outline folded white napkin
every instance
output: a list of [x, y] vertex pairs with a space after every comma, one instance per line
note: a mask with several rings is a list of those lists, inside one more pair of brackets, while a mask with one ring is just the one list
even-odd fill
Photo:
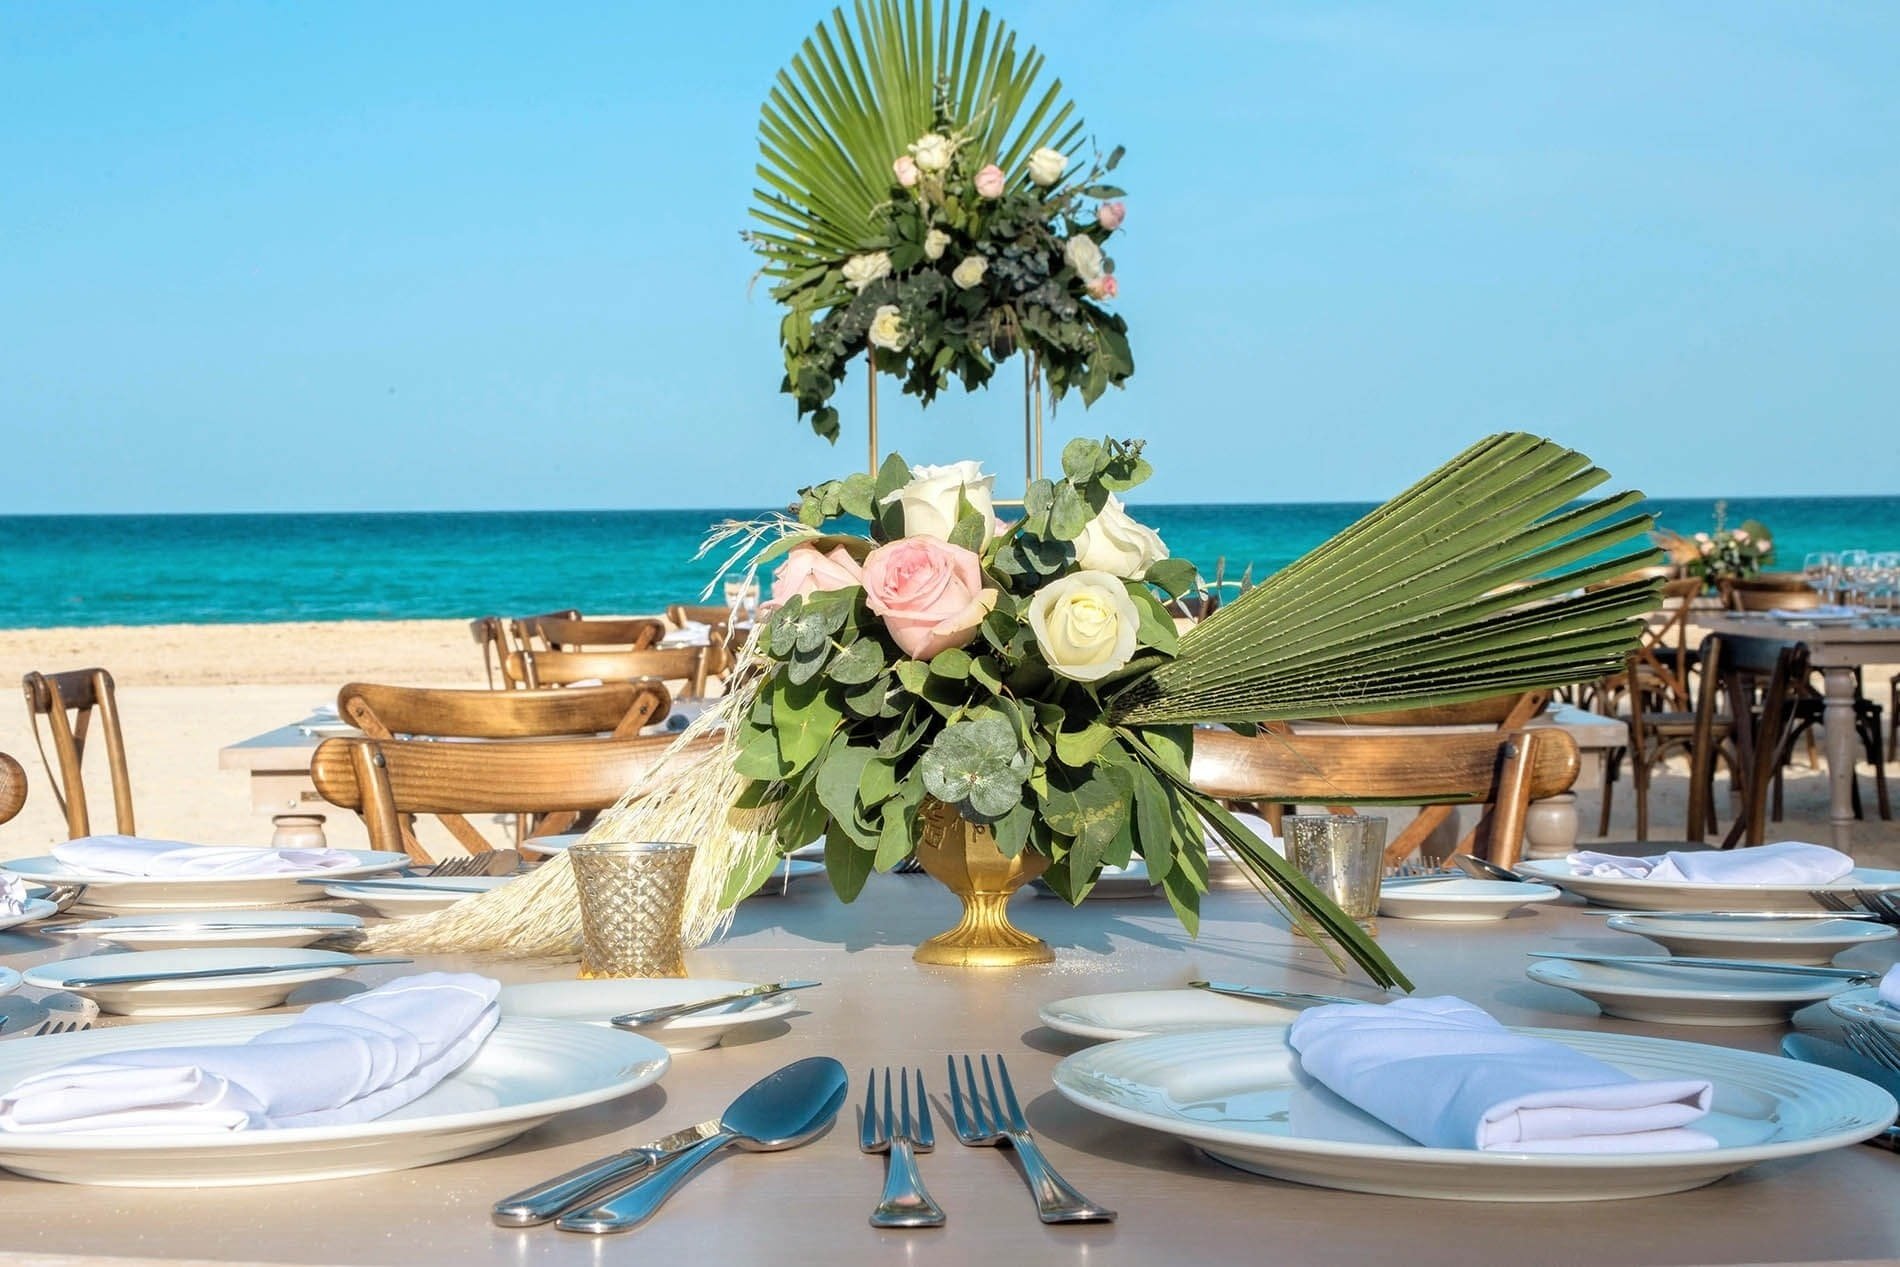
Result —
[[28, 888], [25, 882], [17, 876], [0, 872], [0, 917], [16, 916], [23, 913], [28, 896]]
[[1575, 875], [1617, 877], [1674, 882], [1795, 885], [1828, 883], [1847, 875], [1855, 866], [1850, 856], [1825, 846], [1793, 841], [1729, 850], [1698, 852], [1676, 851], [1649, 857], [1625, 857], [1588, 850], [1567, 855]]
[[428, 973], [399, 979], [341, 1002], [313, 1005], [289, 1024], [236, 1044], [152, 1048], [113, 1053], [65, 1065], [26, 1079], [0, 1095], [0, 1131], [47, 1133], [214, 1133], [256, 1129], [348, 1125], [377, 1119], [420, 1097], [473, 1056], [497, 1023], [499, 982], [471, 974]]
[[103, 875], [201, 877], [285, 874], [355, 866], [356, 859], [344, 851], [254, 848], [229, 846], [199, 846], [183, 842], [114, 835], [94, 835], [65, 842], [54, 847], [53, 857], [73, 870]]
[[1293, 1023], [1288, 1040], [1306, 1073], [1346, 1101], [1421, 1144], [1433, 1147], [1547, 1153], [1636, 1153], [1715, 1148], [1714, 1138], [1686, 1126], [1708, 1113], [1713, 1085], [1704, 1079], [1640, 1081], [1603, 1062], [1555, 1042], [1512, 1032], [1470, 1002], [1449, 997], [1401, 999], [1385, 1005], [1326, 1005], [1308, 1009]]
[[1878, 991], [1881, 1001], [1888, 1007], [1900, 1010], [1900, 963], [1889, 967], [1879, 983]]

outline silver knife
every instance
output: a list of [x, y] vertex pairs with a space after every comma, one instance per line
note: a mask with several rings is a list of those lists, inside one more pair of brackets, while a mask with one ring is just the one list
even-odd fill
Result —
[[1578, 908], [1578, 913], [1616, 917], [1638, 917], [1654, 919], [1696, 921], [1700, 922], [1749, 921], [1793, 922], [1806, 921], [1851, 920], [1878, 921], [1879, 917], [1869, 911], [1754, 912], [1734, 911], [1643, 911], [1597, 908]]
[[611, 1195], [654, 1170], [692, 1146], [720, 1132], [720, 1120], [716, 1118], [673, 1133], [652, 1142], [592, 1162], [502, 1199], [491, 1208], [492, 1221], [502, 1227], [527, 1227], [547, 1223], [568, 1210]]
[[[438, 893], [460, 893], [475, 894], [491, 892], [495, 886], [484, 886], [479, 884], [457, 885], [450, 883], [424, 883], [431, 878], [425, 876], [407, 880], [402, 879], [366, 878], [301, 879], [295, 882], [300, 885], [341, 886], [372, 891], [395, 890]], [[481, 877], [466, 877], [472, 880]]]
[[654, 1024], [742, 1000], [816, 987], [823, 983], [807, 980], [790, 980], [754, 986], [744, 990], [679, 1004], [660, 1006], [611, 1017], [609, 1022], [617, 1027], [630, 1029]]
[[1530, 958], [1599, 964], [1611, 966], [1692, 967], [1727, 970], [1777, 973], [1857, 983], [1878, 981], [1883, 973], [1822, 966], [1678, 956], [1628, 956], [1528, 951]]
[[1358, 999], [1315, 993], [1278, 990], [1237, 984], [1202, 981], [1189, 981], [1191, 987], [1216, 994], [1264, 1002], [1279, 1002], [1287, 1000], [1300, 1000], [1324, 1004], [1376, 1004], [1385, 1000]]
[[61, 989], [80, 989], [140, 983], [252, 976], [335, 967], [351, 970], [362, 966], [412, 963], [413, 959], [397, 957], [366, 957], [353, 959], [346, 964], [342, 961], [224, 967], [181, 971], [155, 971], [67, 978], [58, 984]]

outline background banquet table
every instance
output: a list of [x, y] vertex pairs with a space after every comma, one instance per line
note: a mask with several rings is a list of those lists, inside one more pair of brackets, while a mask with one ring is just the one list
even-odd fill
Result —
[[[917, 966], [910, 948], [952, 921], [954, 900], [924, 876], [874, 876], [858, 904], [841, 906], [820, 880], [744, 904], [727, 939], [690, 956], [693, 974], [763, 981], [803, 975], [824, 981], [789, 1019], [739, 1030], [723, 1048], [678, 1056], [663, 1081], [621, 1101], [570, 1115], [486, 1155], [419, 1170], [309, 1185], [171, 1191], [74, 1187], [0, 1174], [0, 1261], [40, 1261], [50, 1255], [313, 1264], [505, 1264], [691, 1260], [720, 1264], [829, 1262], [1151, 1264], [1172, 1261], [1454, 1264], [1562, 1260], [1612, 1264], [1852, 1260], [1900, 1256], [1900, 1157], [1863, 1146], [1759, 1167], [1705, 1189], [1659, 1198], [1585, 1204], [1473, 1204], [1392, 1198], [1304, 1187], [1236, 1172], [1167, 1137], [1122, 1126], [1073, 1107], [1050, 1087], [1049, 1070], [1083, 1043], [1042, 1027], [1038, 1006], [1061, 997], [1098, 991], [1177, 986], [1200, 977], [1337, 992], [1343, 987], [1318, 949], [1295, 939], [1244, 886], [1210, 894], [1200, 939], [1188, 941], [1159, 899], [1091, 902], [1078, 909], [1024, 894], [1013, 907], [1017, 923], [1052, 940], [1059, 958], [1047, 967], [997, 973]], [[613, 1239], [491, 1226], [488, 1204], [527, 1183], [714, 1115], [755, 1079], [797, 1057], [834, 1054], [852, 1071], [854, 1095], [836, 1129], [804, 1150], [775, 1156], [732, 1154], [713, 1164], [643, 1228]], [[923, 1177], [950, 1217], [941, 1231], [877, 1232], [865, 1224], [883, 1179], [883, 1160], [858, 1153], [855, 1114], [867, 1065], [920, 1064], [934, 1096], [944, 1094], [943, 1059], [947, 1051], [1003, 1052], [1050, 1159], [1081, 1191], [1121, 1212], [1114, 1225], [1043, 1227], [1007, 1152], [958, 1146], [940, 1115], [937, 1152], [922, 1159]], [[1606, 930], [1601, 916], [1551, 904], [1500, 923], [1467, 925], [1381, 920], [1380, 937], [1426, 993], [1458, 992], [1512, 1023], [1613, 1030], [1774, 1051], [1782, 1028], [1673, 1028], [1599, 1018], [1588, 1001], [1523, 977], [1526, 949], [1645, 951], [1647, 942]], [[571, 976], [573, 967], [438, 958], [427, 965], [481, 970], [509, 981]], [[80, 950], [0, 933], [0, 963], [16, 967]], [[1880, 968], [1900, 950], [1853, 951], [1842, 962]], [[326, 982], [294, 997], [307, 1002], [341, 986]], [[371, 980], [408, 969], [365, 970]]]

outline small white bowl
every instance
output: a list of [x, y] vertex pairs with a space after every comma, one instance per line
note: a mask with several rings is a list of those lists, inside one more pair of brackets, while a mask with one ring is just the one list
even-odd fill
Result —
[[1700, 920], [1662, 914], [1624, 914], [1609, 917], [1606, 927], [1639, 935], [1665, 946], [1671, 953], [1696, 957], [1741, 959], [1825, 965], [1844, 949], [1894, 938], [1897, 931], [1894, 927], [1862, 920], [1775, 919], [1770, 917]]
[[1701, 968], [1690, 965], [1612, 965], [1556, 960], [1534, 960], [1526, 967], [1526, 975], [1540, 983], [1569, 989], [1595, 1002], [1605, 1014], [1654, 1023], [1717, 1026], [1785, 1025], [1794, 1012], [1846, 989], [1847, 980], [1808, 977], [1794, 974]]
[[1391, 918], [1457, 922], [1484, 922], [1502, 920], [1523, 906], [1556, 900], [1562, 895], [1557, 888], [1545, 885], [1471, 878], [1451, 878], [1442, 880], [1416, 880], [1382, 886], [1379, 898], [1379, 914]]
[[[25, 974], [26, 983], [43, 989], [64, 990], [92, 999], [103, 1012], [128, 1016], [174, 1017], [228, 1015], [278, 1006], [301, 985], [346, 974], [356, 967], [355, 957], [337, 952], [303, 949], [203, 948], [184, 950], [135, 951], [88, 956], [31, 967]], [[286, 969], [211, 978], [174, 978], [118, 985], [82, 986], [69, 983], [84, 977], [141, 973], [178, 973], [239, 967]]]
[[424, 877], [384, 882], [339, 883], [324, 887], [325, 894], [367, 907], [379, 916], [395, 918], [427, 913], [447, 908], [457, 902], [512, 882], [516, 877], [459, 876], [438, 878]]
[[[642, 1010], [725, 995], [753, 987], [756, 983], [724, 980], [640, 978], [548, 981], [505, 986], [498, 997], [502, 1015], [545, 1018], [607, 1025], [612, 1017]], [[704, 1050], [718, 1045], [735, 1028], [785, 1016], [799, 1005], [790, 993], [749, 999], [640, 1028], [635, 1031], [677, 1053]]]
[[138, 950], [183, 949], [209, 947], [300, 948], [320, 940], [362, 927], [361, 917], [345, 913], [291, 909], [264, 911], [160, 912], [95, 920], [73, 931], [104, 942]]

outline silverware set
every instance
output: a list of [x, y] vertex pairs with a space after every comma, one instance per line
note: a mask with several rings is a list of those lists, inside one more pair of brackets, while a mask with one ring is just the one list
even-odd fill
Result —
[[1532, 951], [1527, 953], [1529, 958], [1617, 966], [1646, 967], [1678, 967], [1779, 974], [1843, 981], [1852, 984], [1866, 984], [1880, 980], [1882, 972], [1815, 965], [1803, 965], [1777, 961], [1758, 961], [1686, 956], [1652, 956]]

